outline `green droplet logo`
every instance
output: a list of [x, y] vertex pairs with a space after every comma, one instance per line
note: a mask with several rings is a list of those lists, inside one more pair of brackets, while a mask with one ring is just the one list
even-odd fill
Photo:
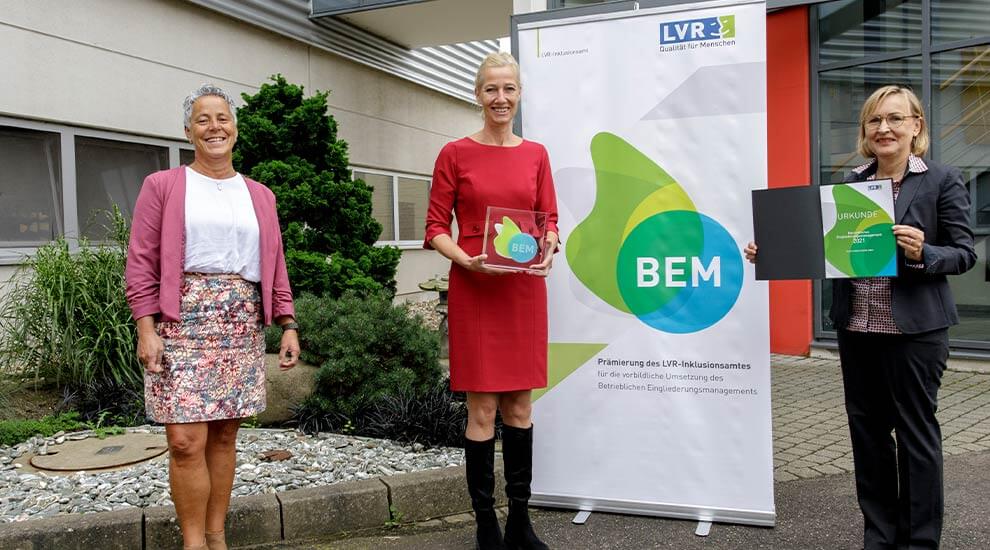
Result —
[[570, 235], [566, 250], [568, 262], [574, 274], [588, 289], [617, 310], [629, 313], [655, 329], [672, 333], [689, 333], [704, 329], [718, 322], [733, 306], [741, 289], [743, 266], [738, 247], [729, 233], [714, 219], [698, 212], [693, 202], [683, 188], [657, 164], [619, 137], [608, 133], [600, 133], [592, 139], [591, 152], [596, 174], [596, 201], [591, 212]]

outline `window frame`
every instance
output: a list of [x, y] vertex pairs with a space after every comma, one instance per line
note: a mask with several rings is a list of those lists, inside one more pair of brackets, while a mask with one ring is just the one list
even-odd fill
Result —
[[[373, 168], [355, 165], [349, 167], [352, 180], [356, 179], [355, 172], [359, 172], [374, 175], [390, 177], [392, 182], [392, 203], [391, 207], [394, 232], [391, 239], [381, 239], [381, 234], [374, 246], [394, 246], [402, 250], [422, 249], [423, 240], [400, 240], [396, 238], [400, 229], [399, 210], [399, 178], [417, 180], [426, 182], [428, 194], [432, 187], [432, 177], [418, 174]], [[425, 206], [428, 207], [428, 201]]]
[[[161, 138], [78, 126], [62, 123], [12, 117], [0, 115], [0, 126], [58, 134], [60, 142], [61, 204], [54, 205], [60, 211], [62, 218], [62, 227], [58, 228], [58, 234], [67, 239], [70, 250], [78, 250], [78, 237], [81, 233], [78, 216], [78, 205], [75, 140], [76, 136], [167, 148], [169, 168], [179, 167], [179, 151], [183, 149], [192, 150], [191, 145], [175, 139]], [[22, 247], [0, 247], [0, 266], [14, 266], [22, 264], [37, 252], [41, 246], [26, 246]]]
[[[831, 70], [848, 68], [920, 56], [922, 87], [919, 94], [925, 113], [932, 113], [933, 103], [933, 58], [938, 54], [971, 47], [990, 46], [990, 31], [979, 37], [940, 43], [932, 43], [932, 0], [921, 0], [921, 46], [854, 59], [824, 64], [820, 63], [819, 25], [821, 11], [818, 4], [809, 6], [809, 48], [811, 140], [811, 180], [814, 187], [821, 187], [821, 154], [822, 124], [819, 107], [820, 95], [820, 74]], [[837, 331], [824, 328], [823, 281], [814, 279], [812, 296], [813, 302], [813, 345], [832, 348], [836, 347]], [[967, 340], [950, 338], [949, 343], [953, 357], [970, 357], [985, 358], [990, 348], [990, 341]], [[941, 161], [941, 150], [937, 145], [941, 138], [932, 130], [928, 157], [936, 161]], [[977, 227], [974, 216], [972, 226], [977, 237], [990, 234], [990, 229]], [[971, 215], [975, 216], [976, 189], [969, 189], [973, 203]], [[981, 269], [978, 264], [974, 269]]]

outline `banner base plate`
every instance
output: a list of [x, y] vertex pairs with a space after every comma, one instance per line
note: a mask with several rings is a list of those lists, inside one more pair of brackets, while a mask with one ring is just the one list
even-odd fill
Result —
[[601, 512], [663, 517], [701, 522], [713, 522], [770, 527], [775, 525], [776, 516], [771, 504], [770, 510], [751, 510], [693, 506], [664, 503], [631, 501], [571, 495], [555, 495], [534, 491], [530, 500], [530, 505], [574, 510], [579, 513]]
[[695, 533], [696, 536], [705, 537], [709, 535], [711, 529], [712, 523], [711, 521], [699, 521], [696, 528]]

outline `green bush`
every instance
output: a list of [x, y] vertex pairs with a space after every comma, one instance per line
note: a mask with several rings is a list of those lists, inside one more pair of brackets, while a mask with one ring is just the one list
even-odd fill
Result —
[[234, 155], [234, 164], [237, 169], [270, 187], [277, 199], [278, 213], [282, 226], [288, 274], [296, 293], [306, 292], [338, 298], [350, 290], [367, 294], [379, 292], [395, 293], [395, 274], [401, 252], [395, 247], [374, 247], [383, 227], [372, 216], [372, 190], [362, 180], [352, 180], [348, 164], [347, 143], [337, 138], [337, 123], [327, 112], [327, 92], [305, 97], [301, 86], [288, 83], [282, 75], [276, 75], [254, 95], [243, 94], [246, 105], [238, 110], [238, 140]]
[[47, 416], [39, 420], [12, 420], [0, 421], [0, 446], [12, 446], [28, 440], [32, 437], [38, 435], [45, 437], [51, 436], [61, 431], [70, 431], [84, 429], [89, 426], [80, 421], [78, 413], [74, 412], [69, 412], [54, 416]]
[[405, 394], [419, 396], [426, 394], [440, 382], [442, 375], [438, 360], [438, 334], [423, 325], [421, 319], [411, 317], [406, 306], [393, 306], [387, 295], [377, 294], [365, 297], [349, 292], [339, 299], [321, 298], [308, 294], [300, 296], [296, 303], [297, 319], [300, 325], [301, 359], [319, 367], [315, 380], [315, 391], [300, 407], [296, 417], [303, 423], [315, 427], [340, 426], [349, 421], [355, 426], [358, 415], [385, 397]]
[[108, 381], [122, 388], [139, 388], [143, 381], [143, 371], [136, 357], [135, 328], [124, 292], [124, 271], [128, 233], [126, 223], [118, 210], [112, 216], [111, 241], [97, 244], [80, 239], [78, 250], [71, 250], [68, 241], [62, 238], [42, 247], [21, 267], [0, 298], [0, 372], [15, 373], [46, 379], [70, 390]]
[[84, 420], [102, 425], [106, 420], [111, 425], [134, 426], [150, 423], [146, 415], [144, 399], [143, 385], [122, 385], [110, 380], [95, 380], [87, 385], [65, 390], [61, 407], [79, 411]]

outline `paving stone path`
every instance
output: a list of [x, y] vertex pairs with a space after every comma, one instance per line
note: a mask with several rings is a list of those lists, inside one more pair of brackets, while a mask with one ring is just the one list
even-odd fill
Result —
[[[775, 480], [779, 482], [853, 471], [853, 460], [844, 406], [840, 367], [837, 360], [773, 355], [772, 390]], [[937, 416], [942, 427], [945, 456], [990, 449], [990, 374], [952, 371], [946, 371], [942, 379]]]

